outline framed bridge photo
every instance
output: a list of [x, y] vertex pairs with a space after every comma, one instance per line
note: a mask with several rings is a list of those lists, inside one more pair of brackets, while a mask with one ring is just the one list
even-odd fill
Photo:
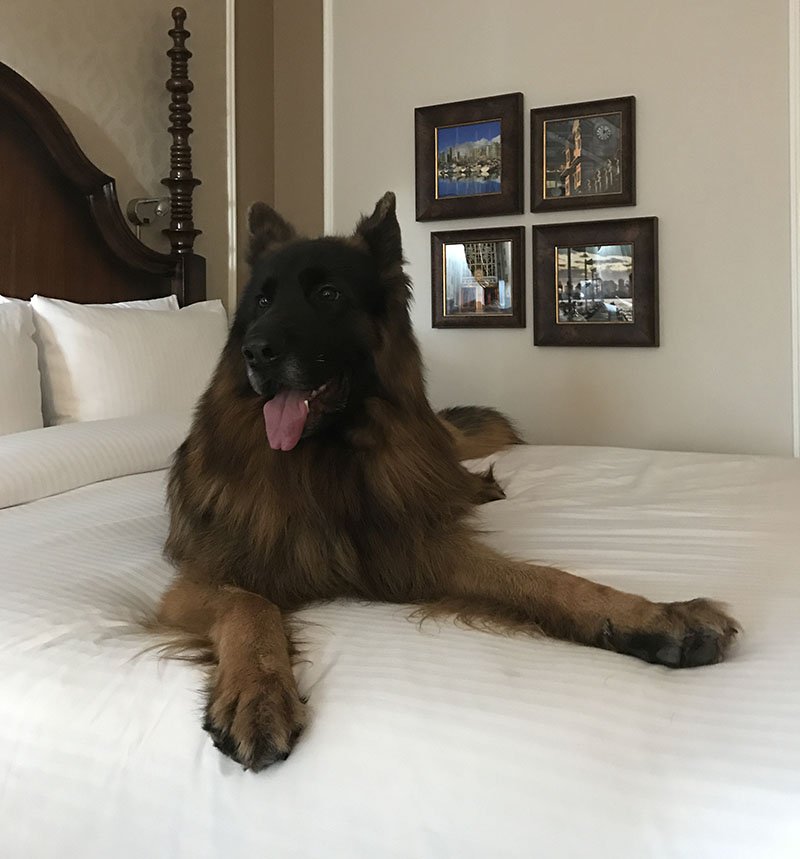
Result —
[[420, 221], [523, 213], [523, 97], [520, 92], [491, 97], [422, 107], [415, 110], [416, 188], [416, 220]]
[[531, 212], [544, 212], [631, 205], [636, 203], [635, 162], [635, 97], [626, 97], [535, 109], [531, 110]]

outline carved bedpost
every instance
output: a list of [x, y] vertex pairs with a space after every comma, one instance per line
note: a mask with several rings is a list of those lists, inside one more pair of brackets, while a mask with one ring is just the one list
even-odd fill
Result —
[[189, 138], [192, 133], [190, 95], [194, 87], [188, 75], [188, 61], [192, 54], [184, 45], [190, 34], [184, 27], [187, 12], [181, 7], [175, 7], [172, 11], [174, 27], [168, 31], [174, 45], [166, 52], [171, 61], [171, 76], [165, 85], [171, 95], [169, 119], [171, 123], [168, 130], [172, 137], [169, 177], [161, 181], [169, 188], [171, 204], [170, 226], [162, 231], [169, 238], [173, 254], [177, 256], [183, 277], [179, 279], [183, 285], [179, 298], [183, 305], [206, 297], [192, 290], [192, 284], [197, 282], [195, 275], [199, 268], [204, 269], [205, 260], [193, 254], [194, 240], [202, 232], [195, 228], [193, 218], [193, 192], [195, 187], [202, 183], [192, 174], [192, 153]]

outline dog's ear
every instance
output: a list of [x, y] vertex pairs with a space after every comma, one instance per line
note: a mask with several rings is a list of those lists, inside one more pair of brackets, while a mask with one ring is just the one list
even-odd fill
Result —
[[251, 205], [248, 212], [249, 244], [246, 259], [251, 266], [260, 255], [275, 245], [289, 241], [295, 238], [297, 234], [293, 226], [289, 223], [269, 205], [263, 202], [256, 202]]
[[394, 192], [386, 192], [376, 205], [372, 214], [361, 218], [356, 228], [356, 232], [365, 242], [378, 263], [380, 269], [383, 270], [402, 262], [402, 248], [400, 227], [396, 215], [396, 200]]

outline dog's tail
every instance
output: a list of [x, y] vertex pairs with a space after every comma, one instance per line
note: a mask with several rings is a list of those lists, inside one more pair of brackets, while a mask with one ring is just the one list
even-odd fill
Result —
[[455, 442], [460, 460], [482, 458], [511, 445], [525, 443], [509, 418], [493, 408], [474, 406], [457, 406], [438, 411], [438, 417], [449, 431]]

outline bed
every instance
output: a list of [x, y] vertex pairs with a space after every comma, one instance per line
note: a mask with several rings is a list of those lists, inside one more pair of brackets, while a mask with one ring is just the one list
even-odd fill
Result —
[[[200, 727], [202, 673], [191, 664], [157, 659], [140, 627], [172, 575], [160, 552], [167, 527], [164, 505], [165, 469], [188, 427], [189, 413], [155, 413], [67, 423], [0, 436], [0, 857], [248, 857], [380, 859], [502, 857], [800, 857], [800, 574], [800, 463], [790, 459], [597, 448], [521, 446], [490, 458], [508, 499], [481, 507], [478, 522], [496, 547], [662, 601], [708, 594], [728, 602], [745, 631], [729, 661], [707, 668], [675, 672], [609, 653], [550, 640], [497, 637], [429, 621], [420, 630], [403, 607], [339, 602], [301, 612], [306, 657], [295, 667], [301, 692], [309, 696], [313, 720], [289, 759], [256, 776], [220, 755]], [[40, 211], [63, 207], [62, 225], [12, 214], [0, 199], [0, 290], [25, 300], [47, 282], [49, 296], [87, 303], [156, 298], [175, 293], [185, 305], [203, 299], [202, 262], [191, 250], [195, 229], [184, 196], [195, 186], [182, 149], [182, 215], [172, 226], [172, 253], [160, 255], [138, 244], [121, 219], [111, 180], [77, 157], [72, 137], [35, 88], [0, 66], [0, 164], [37, 153], [28, 176], [44, 176]], [[64, 277], [54, 236], [80, 229], [90, 278]], [[75, 181], [66, 163], [97, 171], [96, 181]], [[183, 18], [175, 18], [173, 50], [185, 50]]]

